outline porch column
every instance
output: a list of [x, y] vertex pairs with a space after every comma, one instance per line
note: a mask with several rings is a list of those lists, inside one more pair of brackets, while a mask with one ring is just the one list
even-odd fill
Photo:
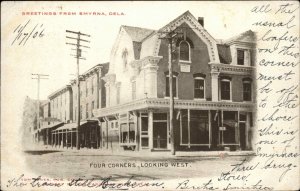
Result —
[[251, 145], [250, 144], [249, 136], [250, 126], [250, 112], [247, 112], [246, 115], [246, 124], [245, 135], [246, 149], [250, 149]]
[[[224, 142], [224, 138], [223, 135], [224, 131], [221, 131], [221, 137], [222, 141], [221, 144], [223, 147]], [[221, 125], [223, 128], [223, 110], [221, 110]], [[218, 130], [220, 133], [220, 129], [218, 126]]]
[[135, 122], [134, 120], [135, 128], [135, 137], [136, 147], [136, 151], [139, 151], [139, 147], [140, 143], [139, 138], [139, 132], [140, 134], [139, 129], [139, 125], [138, 127], [139, 123], [138, 121], [139, 117], [138, 119], [138, 113], [136, 112], [134, 112], [134, 118]]
[[239, 120], [240, 122], [239, 115], [239, 111], [237, 111], [236, 116], [237, 114], [237, 119], [236, 132], [236, 136], [237, 138], [236, 143], [238, 144], [238, 148], [236, 149], [240, 150], [241, 143], [240, 142], [240, 133]]
[[73, 130], [72, 128], [70, 132], [71, 136], [71, 149], [73, 149], [73, 137], [72, 139], [73, 135]]
[[188, 148], [190, 148], [190, 132], [191, 134], [190, 129], [190, 109], [188, 109]]
[[106, 147], [108, 150], [108, 143], [109, 145], [108, 140], [108, 120], [106, 120]]
[[149, 144], [149, 149], [152, 150], [153, 148], [153, 112], [151, 109], [148, 113], [148, 128]]
[[61, 144], [62, 142], [62, 148], [64, 148], [64, 138], [63, 129], [61, 133], [62, 139]]
[[212, 101], [216, 101], [215, 102], [219, 101], [219, 85], [218, 78], [219, 72], [211, 72], [211, 85], [212, 93], [211, 91], [212, 95], [211, 94], [212, 98]]
[[209, 133], [209, 148], [211, 148], [212, 140], [212, 133], [211, 118], [211, 110], [208, 110], [208, 119]]
[[68, 129], [66, 129], [66, 146], [68, 150]]
[[47, 127], [46, 132], [46, 145], [49, 145], [49, 129]]

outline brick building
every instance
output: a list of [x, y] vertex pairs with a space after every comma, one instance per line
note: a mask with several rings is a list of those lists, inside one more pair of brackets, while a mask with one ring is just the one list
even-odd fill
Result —
[[104, 148], [116, 150], [120, 149], [153, 150], [170, 150], [169, 105], [169, 79], [168, 64], [169, 60], [168, 41], [161, 38], [162, 34], [179, 29], [184, 35], [174, 42], [173, 65], [173, 92], [175, 99], [174, 127], [175, 143], [176, 150], [222, 150], [226, 148], [233, 150], [251, 150], [251, 133], [253, 126], [255, 94], [253, 81], [255, 72], [255, 35], [252, 31], [248, 31], [228, 40], [217, 41], [205, 30], [203, 18], [196, 19], [191, 13], [187, 11], [160, 29], [155, 30], [126, 26], [121, 26], [117, 39], [112, 49], [108, 73], [104, 76], [106, 92], [106, 108], [94, 109], [94, 115], [100, 121], [101, 131], [101, 143]]

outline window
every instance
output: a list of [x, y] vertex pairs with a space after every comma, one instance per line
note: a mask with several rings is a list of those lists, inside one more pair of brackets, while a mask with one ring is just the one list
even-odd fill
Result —
[[181, 41], [179, 45], [179, 50], [180, 48], [179, 54], [180, 52], [179, 59], [179, 60], [184, 61], [190, 61], [190, 46], [188, 42], [186, 41]]
[[244, 50], [238, 49], [237, 52], [237, 64], [240, 65], [244, 65], [244, 52], [245, 54]]
[[87, 102], [86, 107], [86, 118], [89, 118], [89, 104]]
[[114, 127], [114, 122], [111, 122], [111, 129], [115, 128]]
[[243, 100], [246, 101], [251, 101], [252, 99], [252, 86], [251, 81], [246, 80], [248, 81], [243, 81]]
[[94, 92], [94, 84], [95, 78], [93, 76], [92, 80], [91, 89], [93, 95]]
[[120, 86], [117, 86], [117, 93], [116, 98], [117, 104], [120, 104]]
[[205, 82], [204, 78], [198, 77], [197, 76], [194, 80], [194, 98], [200, 99], [204, 99], [205, 95]]
[[91, 108], [91, 116], [94, 117], [93, 112], [94, 108], [95, 109], [94, 105], [94, 101], [92, 101], [91, 105], [92, 103]]
[[132, 84], [132, 100], [135, 100], [136, 98], [136, 81], [133, 81]]
[[231, 81], [228, 79], [222, 79], [221, 82], [221, 100], [231, 100]]
[[[177, 78], [174, 74], [173, 77], [172, 84], [173, 90], [172, 88], [173, 96], [173, 97], [177, 97], [178, 96], [177, 93]], [[166, 78], [166, 97], [169, 97], [170, 95], [169, 80], [169, 75], [167, 75]]]

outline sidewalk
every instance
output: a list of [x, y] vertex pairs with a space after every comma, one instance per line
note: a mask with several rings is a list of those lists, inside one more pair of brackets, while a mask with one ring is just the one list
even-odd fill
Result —
[[144, 157], [155, 158], [159, 157], [159, 158], [182, 157], [215, 157], [220, 158], [218, 157], [239, 156], [254, 156], [256, 152], [252, 151], [177, 151], [175, 155], [172, 155], [170, 151], [156, 151], [150, 152], [147, 150], [136, 151], [116, 150], [98, 149], [94, 149], [82, 148], [78, 151], [75, 147], [66, 149], [66, 147], [62, 148], [63, 147], [56, 147], [41, 145], [36, 145], [35, 148], [30, 149], [30, 151], [34, 152], [35, 151], [45, 151], [43, 152], [52, 151], [59, 151], [63, 152], [64, 155], [82, 155], [92, 155], [97, 156], [97, 155], [101, 156], [106, 155], [123, 156], [130, 157]]

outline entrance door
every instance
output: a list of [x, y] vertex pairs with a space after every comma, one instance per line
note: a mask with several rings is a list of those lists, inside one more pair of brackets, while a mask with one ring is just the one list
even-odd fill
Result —
[[154, 122], [153, 125], [153, 148], [156, 149], [167, 149], [167, 122]]
[[239, 124], [240, 132], [240, 145], [242, 150], [245, 150], [246, 148], [246, 138], [245, 140], [246, 133], [246, 129], [245, 124], [244, 122], [240, 122]]

